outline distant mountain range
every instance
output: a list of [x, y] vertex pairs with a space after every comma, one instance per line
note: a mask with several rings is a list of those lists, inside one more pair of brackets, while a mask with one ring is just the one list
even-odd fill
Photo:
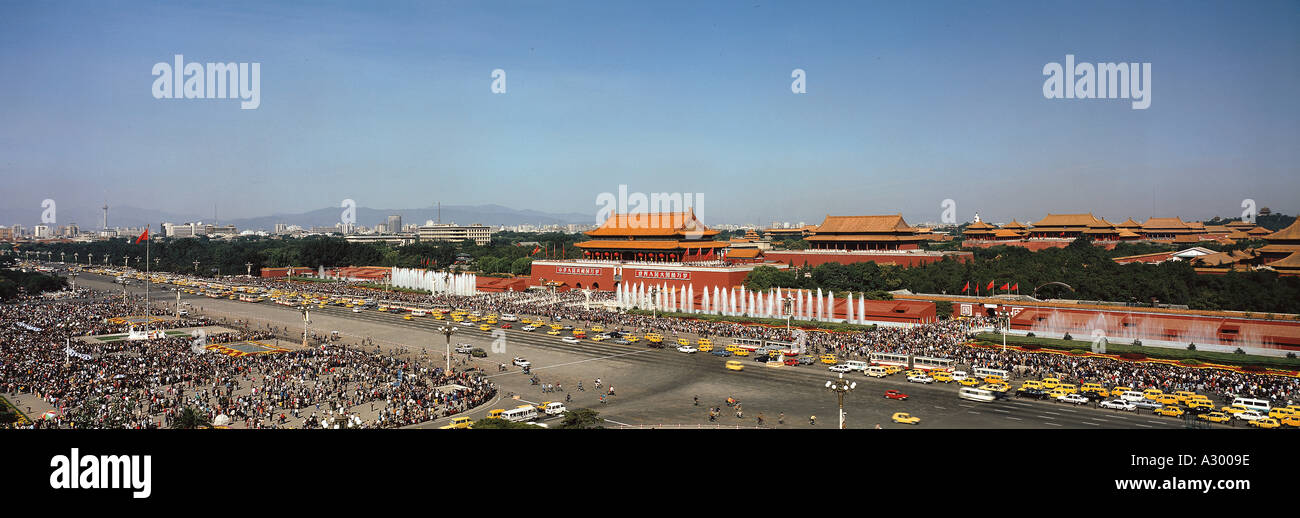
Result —
[[[595, 214], [563, 213], [550, 213], [532, 210], [521, 210], [493, 204], [485, 205], [446, 205], [441, 207], [441, 222], [446, 223], [468, 224], [479, 223], [492, 226], [530, 224], [538, 225], [575, 224], [595, 224]], [[277, 222], [307, 228], [315, 226], [332, 226], [341, 221], [342, 207], [331, 207], [295, 214], [277, 214], [250, 218], [222, 219], [217, 222], [224, 225], [233, 224], [240, 230], [273, 230]], [[182, 214], [132, 207], [110, 207], [108, 220], [110, 227], [139, 227], [150, 224], [156, 227], [162, 222], [179, 223], [199, 221], [212, 223], [211, 217], [191, 214]], [[400, 215], [404, 225], [438, 219], [438, 209], [434, 207], [415, 209], [378, 209], [356, 207], [356, 224], [369, 227], [386, 222], [388, 215]], [[55, 226], [76, 223], [81, 229], [92, 230], [102, 228], [103, 211], [98, 208], [70, 207], [59, 206]], [[40, 222], [41, 212], [40, 206], [30, 209], [0, 208], [0, 225], [8, 226], [20, 223], [29, 229]]]

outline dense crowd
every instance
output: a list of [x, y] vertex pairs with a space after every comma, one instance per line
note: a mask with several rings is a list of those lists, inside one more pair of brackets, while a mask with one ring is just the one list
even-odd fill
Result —
[[[35, 396], [57, 410], [51, 418], [33, 420], [32, 428], [143, 428], [170, 427], [184, 409], [191, 409], [213, 425], [234, 424], [250, 428], [333, 426], [368, 404], [373, 417], [356, 424], [362, 427], [399, 427], [465, 411], [494, 396], [497, 388], [477, 372], [446, 372], [432, 362], [400, 359], [375, 350], [326, 343], [314, 348], [283, 353], [233, 357], [208, 351], [187, 336], [131, 341], [84, 343], [72, 339], [80, 336], [122, 332], [127, 325], [107, 323], [108, 319], [140, 310], [135, 300], [124, 301], [104, 293], [90, 291], [84, 299], [52, 301], [25, 300], [17, 304], [0, 306], [0, 393]], [[207, 343], [270, 339], [270, 333], [247, 330], [206, 335]], [[155, 325], [170, 328], [209, 325], [205, 318], [177, 320]]]

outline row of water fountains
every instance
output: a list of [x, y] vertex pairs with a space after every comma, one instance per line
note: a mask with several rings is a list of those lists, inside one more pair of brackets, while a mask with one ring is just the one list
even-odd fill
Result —
[[1189, 320], [1186, 327], [1170, 330], [1156, 318], [1150, 318], [1141, 313], [1097, 312], [1087, 321], [1070, 318], [1065, 311], [1044, 308], [1031, 310], [1039, 314], [1046, 312], [1046, 318], [1037, 319], [1027, 330], [1037, 336], [1061, 338], [1068, 333], [1074, 340], [1095, 340], [1103, 337], [1107, 342], [1130, 343], [1139, 339], [1143, 344], [1171, 347], [1185, 347], [1190, 344], [1231, 348], [1252, 346], [1262, 347], [1262, 340], [1251, 326], [1240, 326], [1250, 330], [1241, 334], [1235, 340], [1225, 341], [1219, 338], [1219, 329], [1224, 320], [1209, 321], [1202, 319]]
[[390, 278], [392, 286], [401, 288], [428, 291], [434, 294], [467, 295], [477, 295], [476, 284], [476, 275], [467, 273], [457, 274], [420, 269], [393, 267]]
[[[820, 288], [816, 290], [784, 290], [780, 288], [762, 291], [749, 290], [743, 286], [738, 289], [717, 286], [703, 289], [698, 307], [693, 284], [683, 288], [663, 283], [657, 286], [641, 282], [633, 285], [621, 284], [615, 289], [615, 305], [621, 309], [656, 309], [661, 311], [730, 316], [745, 316], [765, 318], [785, 318], [789, 316], [796, 320], [866, 324], [865, 298], [860, 296], [855, 299], [852, 293], [841, 297], [842, 303], [837, 301], [833, 292], [823, 292]], [[836, 316], [837, 304], [843, 304], [841, 316]]]

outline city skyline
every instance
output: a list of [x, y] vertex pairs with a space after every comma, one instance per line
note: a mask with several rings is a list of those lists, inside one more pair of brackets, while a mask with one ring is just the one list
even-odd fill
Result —
[[[1298, 103], [1285, 86], [1297, 82], [1299, 8], [1293, 3], [1125, 5], [1122, 19], [1062, 3], [975, 6], [957, 3], [906, 6], [868, 4], [643, 6], [576, 3], [564, 12], [536, 4], [456, 7], [396, 3], [381, 9], [341, 5], [109, 6], [92, 3], [4, 8], [0, 65], [12, 73], [0, 88], [8, 102], [1, 108], [0, 175], [9, 180], [0, 209], [17, 210], [38, 222], [40, 201], [54, 198], [61, 207], [119, 205], [186, 215], [217, 200], [224, 221], [337, 207], [344, 198], [366, 207], [427, 207], [433, 198], [465, 205], [493, 204], [552, 213], [597, 214], [599, 196], [625, 185], [632, 191], [704, 193], [700, 217], [708, 224], [818, 223], [826, 214], [901, 214], [910, 222], [941, 222], [944, 199], [956, 203], [956, 222], [1025, 220], [1053, 213], [1089, 212], [1110, 219], [1176, 216], [1191, 220], [1240, 216], [1244, 199], [1291, 215], [1300, 208]], [[260, 106], [246, 111], [234, 100], [153, 98], [151, 68], [179, 55], [187, 62], [260, 62]], [[1082, 62], [1151, 63], [1149, 108], [1133, 109], [1127, 101], [1045, 98], [1043, 67], [1069, 58]], [[791, 92], [794, 69], [806, 72], [806, 94]], [[506, 93], [491, 92], [497, 68], [507, 73]]]

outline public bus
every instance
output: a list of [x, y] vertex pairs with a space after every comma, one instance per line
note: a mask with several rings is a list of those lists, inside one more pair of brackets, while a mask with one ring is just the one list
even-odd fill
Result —
[[928, 370], [941, 370], [950, 371], [955, 367], [955, 362], [950, 359], [933, 357], [915, 356], [913, 359], [913, 368]]
[[523, 422], [533, 420], [537, 418], [537, 411], [535, 407], [528, 405], [504, 411], [500, 415], [501, 418], [512, 422]]
[[874, 352], [869, 355], [870, 364], [875, 365], [894, 365], [909, 368], [911, 368], [910, 356], [906, 354], [902, 354]]
[[1002, 381], [1010, 381], [1010, 376], [1007, 370], [979, 367], [972, 370], [972, 375], [977, 378], [981, 379], [988, 382], [990, 377], [996, 377]]
[[738, 348], [742, 348], [752, 352], [764, 346], [764, 340], [760, 339], [746, 338], [737, 337], [732, 339], [732, 345]]

